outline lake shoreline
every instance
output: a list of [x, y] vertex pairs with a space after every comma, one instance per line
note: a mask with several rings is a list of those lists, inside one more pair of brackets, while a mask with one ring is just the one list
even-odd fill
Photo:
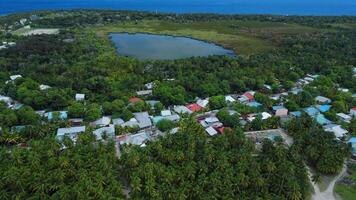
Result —
[[[193, 57], [198, 57], [219, 56], [223, 56], [236, 57], [238, 56], [234, 50], [230, 48], [227, 48], [222, 45], [206, 40], [200, 39], [199, 39], [187, 36], [182, 36], [167, 34], [161, 34], [146, 32], [132, 32], [122, 31], [120, 32], [108, 32], [107, 35], [113, 46], [116, 50], [118, 54], [119, 55], [120, 55], [119, 51], [119, 47], [116, 44], [113, 38], [114, 33], [115, 34], [125, 34], [133, 36], [138, 34], [152, 36], [157, 36], [168, 37], [174, 39], [187, 39], [191, 40], [195, 42], [200, 42], [205, 45], [212, 45], [213, 48], [219, 48], [227, 53], [223, 54], [213, 54], [201, 56], [190, 56]], [[136, 58], [139, 60], [171, 60], [184, 59], [188, 57], [182, 57], [184, 58], [164, 59], [140, 59]], [[128, 55], [131, 57], [136, 57], [134, 56]], [[127, 55], [122, 55], [125, 56]]]

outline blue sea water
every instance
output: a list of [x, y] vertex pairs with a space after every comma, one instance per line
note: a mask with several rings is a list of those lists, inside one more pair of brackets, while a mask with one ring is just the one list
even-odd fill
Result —
[[5, 14], [38, 10], [69, 9], [104, 9], [127, 10], [135, 10], [180, 13], [209, 13], [232, 14], [266, 14], [289, 15], [356, 15], [356, 0], [0, 0], [0, 14]]

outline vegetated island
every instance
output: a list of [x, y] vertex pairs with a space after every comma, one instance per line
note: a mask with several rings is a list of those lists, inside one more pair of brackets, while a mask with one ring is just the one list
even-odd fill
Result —
[[[355, 194], [354, 164], [350, 155], [355, 154], [356, 135], [356, 17], [240, 15], [190, 14], [170, 14], [124, 11], [75, 10], [71, 11], [49, 11], [15, 14], [0, 17], [0, 193], [1, 199], [187, 199], [307, 199], [319, 195], [335, 196], [326, 189], [331, 176], [344, 171], [344, 163], [347, 162], [349, 175], [342, 173], [336, 190], [343, 199], [353, 199]], [[197, 57], [174, 60], [138, 60], [132, 57], [119, 56], [108, 35], [113, 32], [146, 33], [188, 37], [213, 43], [234, 51], [237, 57], [221, 56]], [[310, 180], [318, 190], [314, 196]]]

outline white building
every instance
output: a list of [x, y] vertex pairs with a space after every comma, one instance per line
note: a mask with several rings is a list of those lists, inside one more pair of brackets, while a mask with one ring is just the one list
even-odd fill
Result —
[[111, 117], [105, 116], [101, 118], [100, 118], [95, 121], [90, 123], [90, 126], [98, 126], [102, 127], [107, 126], [109, 125], [111, 121]]
[[110, 125], [107, 127], [103, 127], [98, 129], [94, 131], [93, 132], [93, 133], [96, 137], [97, 140], [103, 140], [104, 135], [106, 135], [107, 138], [112, 139], [115, 137], [115, 127], [114, 125]]
[[60, 128], [57, 130], [57, 134], [56, 139], [60, 141], [61, 141], [65, 138], [63, 137], [68, 137], [73, 141], [75, 142], [77, 139], [78, 134], [81, 133], [85, 132], [86, 128], [85, 126], [81, 126], [79, 127], [64, 128]]
[[83, 94], [77, 93], [75, 96], [76, 101], [84, 101], [85, 99], [85, 94]]
[[213, 136], [217, 134], [218, 133], [213, 127], [209, 127], [204, 130], [211, 136]]
[[12, 75], [11, 77], [10, 75], [10, 80], [13, 81], [19, 78], [22, 78], [22, 75]]
[[337, 113], [337, 115], [339, 118], [341, 120], [348, 123], [352, 120], [352, 117], [343, 113]]

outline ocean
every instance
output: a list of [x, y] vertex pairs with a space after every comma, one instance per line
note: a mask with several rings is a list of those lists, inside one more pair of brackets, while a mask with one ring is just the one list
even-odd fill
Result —
[[356, 0], [0, 0], [0, 15], [38, 10], [79, 9], [104, 9], [127, 10], [134, 10], [158, 12], [183, 13], [209, 13], [232, 14], [264, 14], [287, 15], [330, 15], [334, 16], [347, 15], [356, 15]]

